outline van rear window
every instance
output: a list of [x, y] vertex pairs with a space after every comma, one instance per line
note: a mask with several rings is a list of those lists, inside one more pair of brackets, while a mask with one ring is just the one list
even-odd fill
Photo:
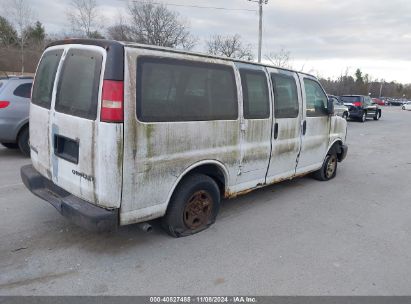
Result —
[[56, 99], [55, 110], [59, 112], [88, 119], [95, 120], [97, 115], [97, 107], [102, 61], [102, 55], [98, 52], [87, 50], [72, 49], [67, 52], [60, 76]]
[[33, 88], [32, 97], [32, 103], [45, 108], [50, 109], [53, 87], [56, 75], [57, 70], [63, 51], [64, 50], [51, 50], [53, 51], [48, 51], [44, 54], [38, 67]]
[[184, 60], [148, 57], [138, 59], [137, 76], [137, 115], [140, 121], [147, 122], [182, 121], [232, 120], [237, 119], [238, 113], [237, 92], [233, 68], [223, 65], [193, 62]]

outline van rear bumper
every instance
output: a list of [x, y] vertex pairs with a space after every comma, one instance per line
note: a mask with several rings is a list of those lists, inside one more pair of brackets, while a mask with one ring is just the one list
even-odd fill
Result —
[[107, 210], [89, 203], [69, 193], [56, 185], [51, 181], [43, 176], [31, 165], [21, 167], [21, 177], [24, 184], [32, 193], [48, 202], [52, 205], [65, 217], [74, 223], [88, 230], [99, 232], [115, 230], [119, 224], [119, 218], [118, 209], [111, 210]]

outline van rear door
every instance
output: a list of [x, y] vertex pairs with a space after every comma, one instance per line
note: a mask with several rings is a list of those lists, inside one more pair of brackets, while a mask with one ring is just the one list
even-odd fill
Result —
[[[112, 79], [105, 79], [104, 72], [106, 68], [107, 50], [99, 46], [70, 44], [54, 47], [63, 52], [54, 83], [51, 105], [46, 121], [39, 121], [33, 118], [34, 126], [32, 133], [39, 132], [44, 136], [47, 128], [48, 138], [47, 143], [43, 140], [36, 148], [39, 155], [49, 154], [47, 175], [55, 184], [72, 194], [89, 202], [107, 208], [119, 208], [121, 200], [123, 140], [123, 126], [122, 119], [101, 122], [102, 100], [111, 107], [116, 107], [117, 103], [111, 99], [115, 95], [122, 97], [118, 102], [122, 104], [123, 98], [121, 89], [113, 92], [119, 86], [113, 85]], [[42, 74], [42, 64], [40, 64], [36, 77], [35, 86], [46, 76]], [[119, 80], [119, 84], [122, 89], [123, 81]], [[45, 167], [47, 163], [46, 156], [43, 162]], [[34, 140], [38, 139], [34, 133]]]
[[56, 76], [64, 50], [61, 48], [52, 48], [45, 51], [38, 66], [32, 92], [32, 102], [30, 108], [30, 138], [31, 158], [34, 166], [39, 173], [48, 178], [52, 179], [50, 159], [50, 138], [49, 133], [50, 111], [53, 95], [53, 89], [55, 85]]

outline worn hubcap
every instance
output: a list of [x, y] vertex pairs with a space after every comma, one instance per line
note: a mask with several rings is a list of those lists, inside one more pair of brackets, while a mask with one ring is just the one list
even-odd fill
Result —
[[184, 222], [186, 226], [190, 229], [196, 229], [203, 226], [207, 224], [210, 218], [212, 211], [212, 207], [213, 205], [211, 196], [205, 191], [197, 191], [192, 195], [188, 201], [184, 210]]
[[326, 174], [327, 178], [331, 178], [333, 175], [335, 171], [337, 163], [337, 159], [336, 155], [331, 155], [328, 162], [326, 169]]

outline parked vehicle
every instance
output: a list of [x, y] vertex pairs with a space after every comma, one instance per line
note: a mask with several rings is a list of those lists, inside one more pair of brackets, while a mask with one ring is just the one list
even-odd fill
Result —
[[367, 118], [371, 117], [375, 120], [379, 120], [382, 114], [382, 112], [378, 105], [372, 102], [371, 98], [369, 96], [355, 95], [345, 95], [340, 97], [340, 99], [349, 109], [349, 118], [354, 119], [360, 120], [361, 122], [365, 122]]
[[330, 180], [336, 176], [338, 162], [345, 158], [347, 151], [345, 143], [347, 123], [343, 118], [333, 115], [333, 106], [316, 78], [307, 74], [254, 63], [151, 46], [102, 40], [66, 40], [52, 43], [45, 51], [38, 66], [33, 89], [30, 117], [31, 154], [33, 164], [21, 169], [22, 180], [28, 189], [54, 206], [57, 210], [77, 224], [93, 230], [111, 230], [122, 224], [144, 223], [143, 229], [149, 229], [148, 220], [162, 217], [162, 225], [168, 233], [176, 237], [189, 235], [207, 228], [216, 220], [221, 198], [230, 198], [267, 185], [311, 173], [319, 180]]
[[29, 156], [30, 154], [29, 141], [29, 114], [31, 89], [33, 80], [32, 77], [7, 77], [0, 79], [0, 143], [7, 148], [12, 149], [20, 149], [24, 155]]
[[411, 110], [411, 101], [406, 102], [402, 107], [402, 110]]
[[401, 106], [403, 105], [403, 101], [399, 99], [390, 99], [389, 101], [389, 105], [394, 106]]
[[380, 106], [385, 106], [385, 102], [382, 100], [378, 98], [372, 98], [372, 102]]
[[334, 104], [334, 114], [340, 116], [346, 120], [347, 120], [349, 115], [349, 111], [348, 107], [345, 106], [343, 102], [338, 99], [339, 98], [333, 95], [328, 95], [329, 100]]

